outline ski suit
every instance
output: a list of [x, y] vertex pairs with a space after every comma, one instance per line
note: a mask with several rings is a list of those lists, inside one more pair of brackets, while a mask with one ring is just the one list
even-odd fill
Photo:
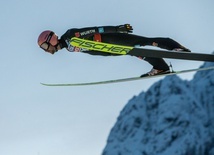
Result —
[[[69, 42], [72, 37], [77, 37], [86, 39], [91, 40], [114, 44], [130, 46], [144, 46], [148, 45], [153, 46], [154, 42], [157, 47], [158, 47], [169, 50], [172, 50], [176, 48], [180, 48], [182, 47], [180, 44], [173, 40], [169, 38], [150, 38], [132, 34], [128, 33], [122, 33], [117, 31], [117, 26], [103, 26], [99, 27], [92, 27], [78, 28], [74, 28], [67, 30], [67, 32], [62, 35], [59, 41], [61, 48], [67, 48], [68, 51], [73, 52], [82, 52], [87, 53], [93, 55], [99, 55], [106, 56], [117, 55], [115, 54], [108, 53], [96, 51], [89, 51], [83, 50], [77, 47], [73, 47]], [[141, 59], [143, 59], [148, 62], [152, 65], [154, 69], [163, 70], [169, 70], [169, 67], [165, 61], [161, 58], [155, 58], [145, 57]]]

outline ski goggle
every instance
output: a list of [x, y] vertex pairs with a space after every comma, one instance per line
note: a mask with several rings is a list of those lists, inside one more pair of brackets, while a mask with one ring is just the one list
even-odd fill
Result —
[[55, 33], [51, 32], [48, 36], [45, 42], [44, 42], [40, 45], [40, 49], [41, 48], [46, 51], [49, 49], [50, 45], [54, 46], [58, 45], [57, 44], [58, 37], [53, 34]]
[[47, 51], [50, 46], [50, 44], [46, 42], [45, 42], [41, 44], [40, 47], [41, 48], [46, 51]]

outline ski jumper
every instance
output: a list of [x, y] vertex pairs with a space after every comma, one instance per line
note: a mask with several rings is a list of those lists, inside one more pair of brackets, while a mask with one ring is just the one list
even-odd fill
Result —
[[[155, 44], [157, 47], [169, 50], [172, 50], [176, 48], [181, 48], [182, 46], [177, 42], [169, 38], [150, 38], [132, 34], [128, 33], [122, 33], [117, 31], [117, 27], [115, 26], [104, 26], [100, 27], [89, 27], [77, 29], [78, 28], [69, 29], [66, 33], [62, 35], [59, 41], [61, 48], [67, 48], [68, 51], [73, 52], [82, 52], [87, 53], [93, 55], [97, 55], [108, 56], [115, 55], [117, 54], [105, 53], [106, 52], [92, 51], [84, 50], [77, 47], [73, 47], [70, 43], [70, 39], [73, 37], [77, 37], [86, 39], [91, 40], [114, 44], [130, 46], [145, 46], [147, 45], [152, 46]], [[169, 67], [165, 61], [161, 58], [155, 58], [145, 57], [141, 59], [143, 59], [148, 62], [152, 65], [154, 69], [163, 70], [169, 70]]]

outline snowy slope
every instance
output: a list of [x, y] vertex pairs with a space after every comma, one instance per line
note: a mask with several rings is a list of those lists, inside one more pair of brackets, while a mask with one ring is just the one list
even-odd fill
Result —
[[[214, 155], [214, 70], [197, 72], [191, 81], [185, 81], [176, 76], [169, 76], [154, 84], [147, 92], [143, 92], [137, 96], [133, 97], [127, 104], [121, 112], [116, 123], [112, 129], [108, 138], [107, 144], [103, 152], [103, 155]], [[214, 66], [214, 63], [205, 63], [202, 67]]]

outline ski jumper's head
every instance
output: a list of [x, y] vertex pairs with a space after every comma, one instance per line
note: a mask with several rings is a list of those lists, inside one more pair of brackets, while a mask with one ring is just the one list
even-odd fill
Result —
[[45, 31], [44, 31], [39, 35], [38, 39], [38, 43], [39, 47], [43, 49], [45, 51], [49, 53], [54, 54], [56, 51], [57, 53], [57, 46], [59, 42], [58, 39], [58, 37], [53, 31], [47, 30]]

